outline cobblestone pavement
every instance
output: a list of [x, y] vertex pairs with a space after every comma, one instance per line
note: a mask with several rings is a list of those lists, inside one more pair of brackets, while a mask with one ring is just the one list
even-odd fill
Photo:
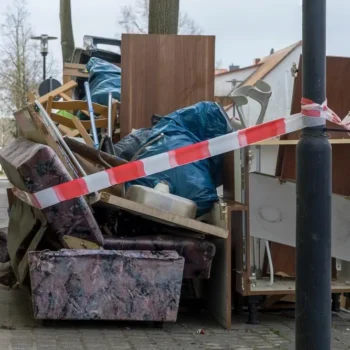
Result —
[[[107, 350], [111, 349], [120, 350], [146, 350], [155, 349], [159, 350], [186, 349], [238, 349], [242, 350], [255, 349], [294, 349], [293, 341], [294, 335], [294, 319], [285, 315], [265, 314], [261, 315], [261, 324], [257, 326], [245, 325], [246, 315], [235, 319], [231, 330], [227, 331], [221, 328], [213, 322], [203, 316], [195, 318], [179, 317], [177, 324], [166, 324], [163, 329], [155, 329], [142, 324], [99, 323], [65, 322], [56, 322], [49, 325], [45, 325], [32, 319], [30, 302], [27, 294], [19, 290], [13, 290], [9, 291], [2, 288], [0, 292], [0, 350], [59, 350], [63, 349], [72, 350]], [[350, 314], [342, 313], [333, 317], [333, 350], [350, 349]], [[203, 329], [204, 334], [198, 334], [197, 329]]]

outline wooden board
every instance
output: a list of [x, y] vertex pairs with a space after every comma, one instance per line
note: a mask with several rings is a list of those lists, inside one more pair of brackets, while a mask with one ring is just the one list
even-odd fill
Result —
[[148, 219], [161, 222], [165, 224], [177, 226], [185, 228], [194, 231], [206, 234], [212, 236], [226, 239], [228, 236], [228, 230], [223, 228], [207, 224], [196, 220], [178, 216], [174, 215], [167, 211], [164, 211], [154, 208], [122, 198], [113, 196], [107, 193], [102, 192], [100, 195], [100, 201], [103, 203], [109, 204], [137, 215], [143, 216], [148, 218]]
[[[256, 286], [252, 286], [249, 295], [276, 295], [280, 294], [289, 295], [295, 295], [295, 280], [279, 280], [275, 281], [271, 286], [269, 280], [265, 279], [257, 281]], [[350, 285], [344, 281], [332, 281], [331, 287], [332, 289], [332, 293], [345, 293], [343, 292], [350, 293]]]
[[[103, 151], [99, 152], [95, 149], [81, 142], [75, 140], [71, 138], [64, 138], [67, 144], [71, 151], [78, 154], [88, 160], [93, 164], [96, 164], [105, 168], [104, 162], [107, 162], [111, 167], [118, 166], [128, 163], [128, 162], [122, 159], [104, 152]], [[102, 157], [103, 161], [100, 161]]]
[[[273, 139], [269, 139], [271, 140], [262, 141], [254, 144], [254, 145], [269, 146], [296, 146], [298, 142], [298, 140], [285, 140]], [[350, 139], [345, 138], [343, 139], [331, 139], [329, 140], [330, 144], [334, 145], [337, 144], [350, 144]]]
[[131, 132], [132, 128], [151, 127], [151, 118], [153, 114], [165, 115], [178, 109], [203, 101], [214, 101], [215, 36], [148, 35], [122, 34], [122, 53], [123, 51], [122, 70], [122, 78], [123, 84], [120, 122], [122, 138]]
[[[288, 182], [280, 183], [278, 179], [273, 177], [254, 173], [249, 174], [250, 192], [250, 236], [295, 247], [296, 237], [296, 191], [294, 182]], [[349, 235], [350, 219], [349, 215], [350, 211], [350, 199], [334, 194], [332, 196], [332, 257], [348, 261], [350, 261], [350, 239]]]
[[77, 83], [73, 81], [70, 81], [68, 82], [54, 90], [43, 96], [38, 99], [38, 101], [42, 104], [46, 103], [47, 102], [49, 97], [54, 97], [59, 95], [62, 93], [66, 93], [72, 89], [77, 86]]
[[[348, 96], [348, 86], [350, 82], [350, 58], [334, 57], [327, 57], [327, 74], [326, 78], [327, 84], [327, 98], [329, 107], [337, 113], [342, 118], [346, 116], [350, 110], [350, 100]], [[350, 159], [347, 155], [350, 150], [350, 146], [346, 143], [350, 143], [350, 137], [347, 133], [341, 132], [329, 132], [330, 138], [332, 145], [332, 154], [333, 172], [332, 179], [333, 193], [345, 196], [350, 196]], [[296, 146], [281, 146], [279, 150], [276, 174], [280, 178], [288, 180], [295, 180], [296, 176]], [[291, 112], [292, 114], [300, 111], [300, 103], [302, 95], [302, 63], [300, 60], [299, 67], [299, 73], [295, 80]], [[281, 141], [294, 141], [299, 139], [300, 132], [295, 132], [281, 137]], [[327, 122], [327, 127], [338, 129], [342, 128]], [[341, 142], [345, 144], [337, 144]]]

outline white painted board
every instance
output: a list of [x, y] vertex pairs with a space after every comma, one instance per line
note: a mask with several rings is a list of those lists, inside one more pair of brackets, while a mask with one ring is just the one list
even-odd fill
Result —
[[[280, 183], [278, 178], [257, 173], [250, 173], [249, 178], [250, 185], [249, 190], [250, 234], [251, 236], [295, 247], [296, 237], [296, 186], [294, 182], [288, 182]], [[332, 194], [332, 256], [346, 261], [350, 261], [350, 199], [338, 195]]]

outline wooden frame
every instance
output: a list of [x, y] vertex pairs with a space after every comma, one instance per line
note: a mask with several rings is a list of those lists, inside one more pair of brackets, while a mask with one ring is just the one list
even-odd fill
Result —
[[[242, 212], [234, 212], [232, 220], [233, 227], [231, 231], [237, 233], [233, 236], [232, 249], [232, 264], [234, 291], [245, 297], [248, 296], [262, 296], [295, 295], [295, 278], [286, 279], [280, 278], [275, 278], [274, 284], [270, 285], [268, 279], [256, 280], [252, 279], [252, 268], [251, 263], [252, 259], [251, 244], [251, 238], [249, 228], [249, 180], [248, 185], [245, 190], [246, 197], [248, 222], [246, 228], [246, 236], [241, 235], [243, 231], [242, 222]], [[350, 285], [345, 278], [348, 276], [350, 280], [350, 263], [345, 263], [346, 267], [337, 280], [333, 280], [331, 287], [332, 293], [350, 293]], [[335, 144], [349, 143], [349, 139], [334, 139]], [[284, 146], [295, 145], [298, 140], [284, 140], [293, 142], [287, 143], [283, 143]], [[246, 169], [249, 169], [249, 160], [246, 156], [245, 163]], [[267, 146], [279, 144], [277, 143], [268, 144], [263, 143], [258, 144]], [[249, 178], [249, 171], [245, 171], [244, 177]]]
[[[84, 121], [79, 119], [75, 116], [71, 119], [65, 117], [56, 113], [52, 112], [53, 109], [64, 110], [68, 111], [79, 110], [87, 116], [89, 117], [88, 106], [87, 101], [80, 101], [74, 100], [66, 93], [77, 85], [75, 81], [71, 81], [66, 84], [39, 98], [39, 102], [46, 106], [46, 110], [54, 122], [58, 124], [58, 128], [64, 136], [74, 137], [80, 134], [88, 146], [93, 146], [93, 142], [87, 131], [91, 129], [91, 122], [88, 120]], [[96, 127], [108, 129], [108, 107], [93, 102], [93, 111], [103, 117], [96, 119]], [[116, 118], [119, 102], [115, 99], [112, 103], [112, 125], [115, 126]], [[60, 96], [65, 101], [54, 101], [55, 96]]]

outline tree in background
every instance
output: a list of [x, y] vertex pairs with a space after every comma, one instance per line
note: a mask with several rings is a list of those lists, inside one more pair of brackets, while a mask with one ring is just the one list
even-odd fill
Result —
[[72, 18], [71, 11], [71, 0], [60, 0], [60, 15], [61, 37], [61, 42], [62, 54], [63, 62], [71, 62], [73, 55], [75, 47], [73, 32]]
[[[121, 18], [118, 22], [122, 28], [124, 32], [129, 33], [141, 33], [145, 34], [148, 33], [149, 12], [150, 6], [150, 0], [134, 0], [134, 3], [131, 5], [123, 7], [121, 13]], [[201, 28], [189, 17], [187, 13], [183, 13], [179, 12], [178, 17], [178, 34], [188, 34], [192, 35], [201, 34]], [[158, 1], [156, 0], [152, 2], [162, 3], [163, 1]], [[170, 1], [168, 0], [163, 2]]]
[[12, 118], [5, 117], [1, 117], [0, 120], [0, 149], [2, 148], [10, 142], [16, 135], [16, 133], [17, 129], [15, 120], [12, 116]]
[[[31, 26], [28, 22], [29, 18], [29, 14], [26, 0], [14, 0], [4, 13], [4, 19], [0, 29], [0, 148], [5, 145], [16, 135], [16, 124], [12, 114], [26, 105], [29, 91], [36, 91], [41, 81], [42, 75], [42, 60], [39, 46], [36, 41], [31, 40], [32, 32]], [[48, 65], [48, 71], [52, 73], [53, 62]]]
[[27, 95], [29, 91], [36, 90], [40, 82], [40, 78], [42, 73], [42, 61], [40, 55], [40, 51], [36, 43], [31, 40], [32, 32], [31, 27], [28, 22], [29, 14], [27, 10], [27, 4], [26, 0], [14, 0], [9, 8], [8, 7], [4, 15], [5, 19], [0, 32], [1, 37], [0, 52], [0, 112], [2, 115], [9, 116], [15, 111], [24, 107], [27, 103]]
[[156, 0], [149, 0], [149, 10], [148, 33], [151, 34], [178, 34], [179, 14], [179, 0], [164, 0], [160, 1]]

